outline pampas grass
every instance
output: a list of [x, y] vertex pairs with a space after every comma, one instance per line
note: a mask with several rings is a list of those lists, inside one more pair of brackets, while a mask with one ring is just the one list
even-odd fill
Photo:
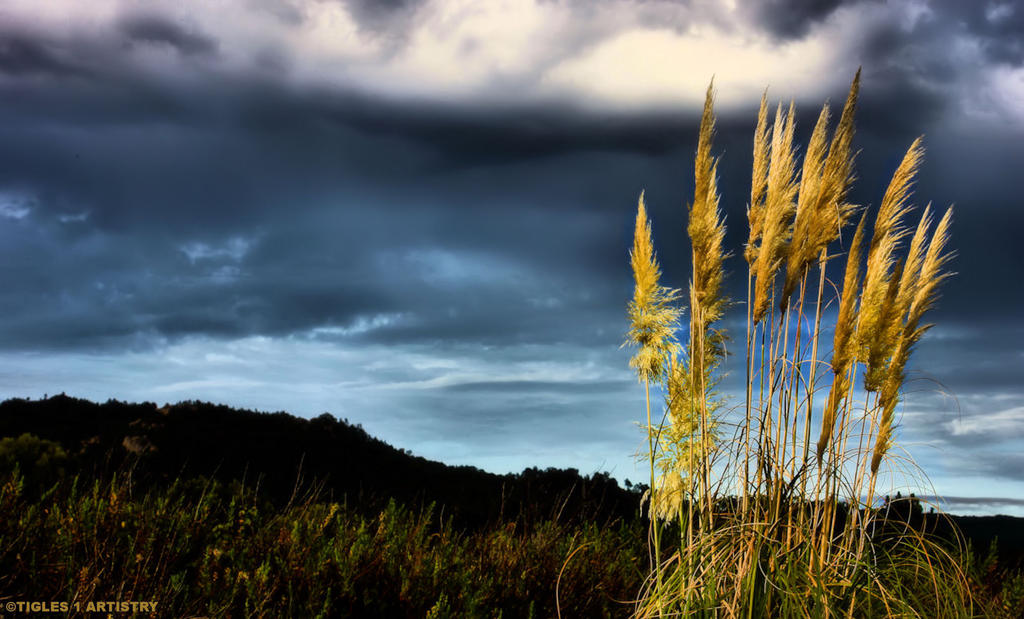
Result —
[[[630, 323], [626, 344], [631, 344], [639, 348], [629, 364], [636, 369], [640, 382], [644, 383], [646, 398], [648, 448], [652, 498], [655, 490], [656, 431], [651, 419], [650, 382], [662, 380], [665, 376], [666, 365], [673, 362], [679, 349], [674, 333], [681, 311], [672, 304], [680, 296], [677, 290], [664, 287], [659, 284], [661, 273], [654, 251], [650, 224], [647, 217], [643, 192], [639, 198], [634, 234], [634, 243], [630, 258], [635, 283], [634, 296], [628, 307]], [[660, 544], [658, 527], [654, 526], [651, 533], [653, 542], [653, 553], [655, 564], [660, 563]]]
[[[829, 105], [822, 108], [800, 162], [795, 137], [795, 105], [777, 106], [770, 128], [767, 93], [761, 99], [755, 127], [747, 241], [742, 254], [748, 267], [746, 343], [746, 398], [741, 419], [733, 421], [716, 390], [727, 335], [716, 325], [724, 312], [724, 223], [718, 206], [717, 161], [712, 154], [714, 87], [707, 88], [695, 160], [695, 192], [687, 228], [692, 250], [688, 331], [685, 348], [674, 341], [676, 291], [661, 287], [643, 200], [639, 203], [632, 261], [637, 290], [630, 305], [629, 342], [639, 347], [633, 362], [647, 394], [653, 552], [651, 574], [636, 607], [636, 616], [793, 617], [866, 616], [967, 617], [976, 612], [956, 552], [908, 525], [894, 527], [874, 505], [875, 486], [896, 445], [895, 416], [911, 351], [929, 327], [922, 319], [935, 303], [951, 254], [947, 249], [952, 210], [933, 226], [930, 206], [925, 209], [904, 253], [912, 184], [924, 155], [921, 138], [914, 140], [894, 174], [873, 220], [865, 208], [853, 233], [844, 232], [859, 209], [846, 201], [854, 177], [852, 143], [861, 72], [857, 72], [831, 139]], [[829, 306], [836, 313], [827, 364], [818, 360], [823, 318]], [[651, 425], [650, 388], [652, 382], [666, 393], [663, 424]], [[838, 259], [846, 259], [840, 286], [826, 280], [826, 266]], [[828, 387], [821, 419], [813, 416], [815, 392]], [[924, 480], [910, 462], [910, 482]], [[854, 391], [858, 376], [863, 376], [865, 393]], [[731, 439], [722, 440], [723, 428], [736, 428]], [[813, 303], [813, 329], [804, 333]]]

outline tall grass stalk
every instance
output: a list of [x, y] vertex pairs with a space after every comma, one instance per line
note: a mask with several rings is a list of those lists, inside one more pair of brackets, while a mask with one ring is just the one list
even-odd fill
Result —
[[[643, 192], [638, 201], [633, 248], [630, 257], [635, 283], [634, 296], [629, 305], [630, 328], [626, 343], [637, 346], [638, 350], [631, 360], [631, 366], [636, 369], [640, 381], [644, 384], [646, 400], [646, 422], [652, 503], [656, 485], [655, 463], [657, 455], [655, 442], [660, 434], [652, 422], [650, 395], [650, 383], [664, 380], [667, 366], [672, 365], [679, 349], [674, 333], [681, 311], [672, 304], [679, 296], [678, 291], [659, 285], [661, 273], [654, 251], [650, 225], [646, 212]], [[652, 569], [660, 575], [660, 532], [659, 520], [651, 510]]]
[[[924, 152], [920, 139], [914, 141], [890, 182], [868, 233], [869, 212], [846, 201], [854, 176], [852, 143], [861, 72], [857, 71], [832, 136], [828, 104], [822, 108], [800, 162], [795, 137], [795, 105], [778, 106], [770, 126], [767, 93], [761, 99], [754, 136], [747, 242], [742, 254], [748, 267], [745, 348], [745, 400], [741, 416], [728, 416], [717, 390], [727, 335], [716, 325], [724, 312], [724, 224], [719, 208], [716, 159], [712, 154], [714, 90], [709, 86], [701, 119], [695, 162], [695, 191], [687, 228], [692, 250], [688, 331], [682, 351], [673, 336], [680, 309], [674, 307], [678, 292], [661, 286], [642, 195], [631, 258], [637, 288], [630, 306], [629, 342], [639, 347], [632, 363], [645, 387], [651, 489], [647, 498], [653, 521], [653, 568], [636, 610], [637, 617], [676, 615], [740, 617], [877, 616], [974, 616], [974, 606], [955, 552], [906, 523], [893, 525], [874, 504], [880, 474], [894, 465], [895, 419], [911, 351], [930, 326], [923, 322], [947, 273], [950, 209], [936, 225], [927, 206], [906, 248], [911, 189]], [[660, 383], [666, 396], [663, 423], [652, 426], [651, 385]], [[678, 541], [659, 538], [659, 521], [678, 525]], [[832, 263], [845, 260], [841, 282], [828, 279]], [[924, 483], [923, 474], [911, 463], [908, 483]], [[819, 389], [825, 393], [820, 415], [814, 411]], [[847, 229], [859, 209], [861, 214], [852, 236]], [[733, 438], [723, 441], [721, 430], [732, 425]]]

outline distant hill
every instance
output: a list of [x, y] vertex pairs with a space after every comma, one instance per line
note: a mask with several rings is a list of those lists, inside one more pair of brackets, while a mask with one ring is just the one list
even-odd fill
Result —
[[73, 470], [102, 475], [131, 470], [135, 480], [144, 484], [161, 484], [177, 478], [207, 477], [225, 481], [240, 480], [259, 489], [261, 495], [282, 504], [309, 490], [314, 481], [327, 498], [374, 510], [391, 497], [412, 507], [434, 502], [461, 525], [472, 526], [519, 517], [630, 521], [638, 516], [640, 492], [623, 489], [605, 472], [582, 477], [576, 469], [528, 469], [516, 475], [495, 475], [467, 465], [456, 467], [414, 456], [369, 435], [361, 427], [325, 414], [309, 420], [281, 412], [269, 414], [195, 401], [160, 407], [152, 403], [133, 404], [110, 400], [102, 404], [60, 395], [40, 400], [11, 399], [0, 403], [0, 438], [28, 434], [59, 443], [72, 461]]

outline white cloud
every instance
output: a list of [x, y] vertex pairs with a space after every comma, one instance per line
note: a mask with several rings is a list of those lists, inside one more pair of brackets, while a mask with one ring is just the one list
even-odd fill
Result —
[[1014, 12], [1014, 5], [1009, 2], [991, 2], [986, 6], [985, 15], [987, 20], [992, 23], [998, 23], [1004, 21], [1012, 16]]
[[0, 192], [0, 217], [17, 220], [23, 219], [31, 213], [31, 201], [27, 196], [16, 193], [12, 193]]
[[[178, 248], [187, 256], [190, 262], [194, 264], [200, 261], [216, 259], [227, 259], [238, 263], [245, 257], [252, 247], [254, 240], [241, 237], [233, 237], [218, 246], [202, 242], [190, 242], [182, 245]], [[225, 272], [221, 275], [230, 274]]]
[[304, 58], [296, 68], [305, 79], [317, 79], [332, 74], [341, 77], [362, 65], [372, 65], [379, 61], [381, 56], [386, 50], [382, 40], [362, 32], [353, 17], [347, 12], [343, 2], [315, 2], [305, 5], [305, 20], [300, 29], [285, 29], [278, 32], [277, 41], [286, 45]]
[[[591, 26], [591, 18], [578, 14], [560, 2], [542, 4], [529, 0], [500, 0], [493, 2], [461, 1], [434, 3], [413, 31], [404, 50], [387, 69], [396, 84], [406, 83], [405, 88], [423, 86], [426, 95], [435, 90], [449, 94], [486, 95], [489, 88], [506, 83], [529, 87], [536, 73], [550, 61], [551, 57], [564, 53], [563, 46], [577, 35], [572, 29], [587, 31]], [[512, 94], [505, 88], [501, 88], [501, 96]]]
[[89, 212], [82, 212], [75, 214], [64, 214], [58, 215], [58, 221], [65, 224], [70, 223], [78, 223], [83, 222], [87, 220], [89, 216]]
[[814, 37], [781, 46], [773, 45], [764, 40], [710, 29], [698, 34], [689, 33], [681, 34], [669, 29], [645, 29], [626, 32], [604, 42], [585, 55], [570, 59], [548, 71], [544, 80], [545, 86], [557, 90], [572, 90], [587, 97], [596, 97], [603, 102], [625, 105], [665, 105], [682, 103], [700, 105], [710, 79], [714, 76], [718, 99], [724, 106], [756, 100], [766, 86], [770, 85], [775, 96], [808, 95], [833, 85], [823, 75], [829, 74], [834, 62], [831, 46]]
[[307, 337], [313, 339], [336, 336], [346, 337], [364, 334], [384, 328], [411, 321], [412, 317], [406, 313], [381, 313], [368, 316], [358, 316], [351, 324], [343, 326], [326, 326], [316, 327], [308, 331]]
[[1024, 437], [1024, 405], [984, 414], [951, 420], [946, 425], [953, 436], [978, 435], [985, 435], [1003, 438]]
[[378, 260], [383, 271], [398, 268], [415, 275], [416, 279], [423, 281], [435, 286], [450, 287], [470, 287], [489, 284], [494, 285], [505, 285], [522, 284], [533, 277], [527, 269], [504, 257], [491, 253], [470, 250], [454, 251], [441, 248], [411, 249], [400, 253], [386, 252], [379, 255]]
[[989, 96], [999, 115], [1013, 121], [1019, 126], [1024, 126], [1024, 84], [1024, 67], [1016, 67], [1005, 65], [1001, 65], [991, 68], [988, 73]]

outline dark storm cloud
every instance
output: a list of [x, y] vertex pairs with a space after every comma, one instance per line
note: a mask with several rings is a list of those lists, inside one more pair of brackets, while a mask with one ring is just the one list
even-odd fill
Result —
[[964, 30], [979, 42], [988, 59], [995, 62], [1019, 65], [1024, 61], [1024, 12], [1018, 2], [1009, 1], [1001, 2], [961, 2], [957, 0], [940, 0], [929, 4], [930, 8], [954, 29]]
[[[20, 188], [35, 196], [31, 215], [22, 224], [40, 231], [23, 255], [35, 264], [9, 275], [20, 282], [9, 289], [41, 292], [7, 301], [27, 314], [32, 306], [50, 307], [63, 326], [47, 332], [44, 319], [13, 321], [5, 346], [52, 339], [54, 347], [140, 332], [175, 338], [191, 334], [231, 337], [252, 333], [287, 334], [326, 325], [345, 328], [374, 315], [406, 312], [406, 318], [351, 337], [394, 344], [445, 339], [499, 343], [541, 339], [579, 341], [604, 328], [608, 341], [621, 339], [622, 307], [630, 291], [626, 252], [637, 194], [645, 187], [667, 279], [678, 288], [686, 285], [685, 205], [692, 197], [692, 154], [698, 110], [603, 112], [566, 103], [479, 105], [472, 101], [442, 104], [379, 98], [354, 89], [289, 89], [267, 75], [212, 72], [189, 86], [116, 56], [124, 50], [83, 36], [62, 39], [24, 32], [4, 58], [12, 79], [0, 84], [0, 186]], [[969, 273], [948, 283], [951, 291], [980, 288], [1001, 280], [978, 250], [1008, 252], [1003, 265], [1021, 264], [1019, 244], [991, 242], [991, 235], [1008, 235], [1021, 215], [994, 207], [1013, 196], [999, 165], [1021, 150], [1009, 141], [994, 154], [981, 149], [963, 164], [956, 144], [938, 144], [925, 166], [919, 191], [923, 199], [946, 200], [950, 190], [965, 191], [951, 181], [965, 165], [996, 176], [963, 198], [971, 213], [954, 227], [959, 269]], [[852, 199], [877, 206], [887, 179], [912, 137], [932, 129], [947, 110], [947, 95], [886, 74], [884, 68], [866, 67], [858, 120], [859, 177]], [[719, 116], [716, 143], [731, 248], [742, 244], [753, 107]], [[172, 46], [184, 56], [210, 54], [218, 48], [201, 24], [192, 29], [161, 17], [129, 15], [118, 26], [131, 40]], [[438, 283], [403, 260], [399, 249], [449, 247], [454, 261], [491, 257], [496, 274]], [[187, 261], [180, 247], [199, 241], [219, 248], [233, 235], [257, 240], [242, 258]], [[416, 11], [414, 3], [366, 4], [354, 10], [368, 22]], [[820, 102], [800, 102], [798, 134], [805, 140]], [[948, 291], [941, 307], [959, 315], [974, 303], [970, 297]], [[834, 7], [821, 3], [800, 6], [805, 24], [824, 19]], [[742, 298], [742, 262], [735, 256], [729, 264], [733, 298]], [[89, 217], [74, 228], [56, 223], [57, 217], [85, 212]], [[42, 70], [57, 78], [48, 83], [18, 78]], [[532, 276], [506, 282], [502, 264]], [[90, 78], [69, 79], [68, 67], [88, 67]], [[892, 31], [889, 51], [909, 46]], [[840, 107], [845, 91], [830, 93], [834, 108]], [[399, 257], [389, 262], [375, 261], [378, 253]], [[57, 303], [60, 289], [75, 303]], [[67, 258], [52, 257], [61, 242]], [[1013, 305], [995, 305], [1005, 315]]]
[[[383, 100], [354, 91], [294, 93], [263, 80], [233, 76], [192, 91], [129, 73], [104, 76], [106, 82], [124, 86], [100, 93], [84, 88], [78, 93], [86, 105], [66, 106], [66, 92], [14, 85], [8, 88], [21, 96], [7, 100], [7, 114], [24, 126], [62, 120], [73, 127], [99, 122], [146, 122], [237, 131], [237, 135], [275, 143], [285, 153], [292, 144], [306, 146], [305, 135], [316, 135], [313, 148], [319, 144], [339, 155], [346, 150], [343, 136], [331, 135], [332, 126], [374, 136], [399, 139], [421, 150], [441, 154], [435, 164], [462, 167], [535, 160], [548, 156], [581, 151], [603, 151], [651, 156], [666, 155], [692, 141], [696, 116], [695, 110], [655, 112], [639, 115], [585, 111], [567, 104], [514, 106], [430, 105]], [[878, 133], [888, 134], [891, 128], [906, 126], [899, 119], [912, 116], [918, 122], [935, 117], [939, 109], [936, 98], [913, 92], [896, 92], [883, 95], [867, 93], [861, 104], [869, 121], [860, 130], [871, 131], [874, 122]], [[743, 117], [719, 119], [720, 134], [727, 135], [734, 130], [749, 133], [747, 113]], [[318, 152], [310, 158], [323, 160], [324, 152]], [[222, 153], [229, 159], [240, 155]]]
[[[881, 64], [892, 70], [913, 72], [933, 78], [954, 78], [960, 64], [950, 56], [956, 53], [952, 48], [944, 49], [943, 42], [948, 46], [959, 35], [965, 35], [977, 43], [988, 61], [1020, 66], [1024, 59], [1024, 13], [1016, 2], [964, 2], [960, 0], [936, 0], [924, 5], [909, 32], [900, 19], [886, 19], [873, 23], [866, 33], [864, 50], [868, 52], [870, 61], [865, 63], [874, 66]], [[749, 13], [755, 27], [764, 29], [779, 40], [800, 39], [842, 7], [861, 5], [884, 5], [880, 0], [748, 0], [742, 5]]]
[[305, 20], [302, 10], [294, 3], [289, 0], [248, 0], [248, 6], [254, 9], [265, 12], [273, 16], [282, 23], [291, 26], [297, 26], [302, 24]]
[[754, 22], [759, 26], [768, 30], [771, 35], [779, 39], [800, 39], [816, 24], [826, 19], [837, 9], [845, 4], [853, 4], [860, 0], [851, 1], [847, 0], [746, 0], [743, 7], [751, 12]]
[[388, 25], [399, 17], [406, 18], [425, 3], [425, 0], [341, 0], [353, 16], [360, 24], [373, 29], [378, 29]]
[[[89, 209], [86, 226], [110, 231], [124, 256], [126, 234], [179, 260], [140, 251], [135, 264], [147, 264], [159, 277], [136, 284], [135, 300], [124, 302], [129, 323], [119, 319], [110, 332], [87, 320], [75, 320], [78, 329], [121, 337], [125, 325], [170, 337], [195, 334], [229, 337], [251, 333], [284, 334], [325, 325], [347, 326], [363, 315], [409, 310], [416, 319], [382, 327], [360, 337], [381, 342], [579, 340], [592, 337], [599, 327], [619, 326], [629, 280], [625, 257], [632, 211], [640, 188], [647, 189], [667, 274], [676, 286], [685, 286], [684, 204], [692, 193], [686, 144], [695, 132], [678, 119], [670, 131], [647, 118], [648, 131], [627, 131], [600, 118], [573, 117], [560, 127], [555, 114], [523, 134], [508, 117], [458, 119], [458, 110], [412, 111], [381, 105], [389, 114], [304, 99], [271, 96], [242, 110], [231, 126], [219, 125], [200, 109], [175, 132], [140, 130], [92, 147], [74, 138], [43, 143], [29, 135], [13, 140], [7, 171], [37, 162], [36, 185], [83, 202], [45, 201], [37, 206], [39, 216]], [[426, 283], [402, 261], [382, 266], [366, 259], [367, 252], [414, 244], [449, 247], [455, 250], [484, 250], [519, 265], [522, 271], [555, 275], [548, 281], [473, 280], [448, 287]], [[176, 246], [204, 237], [214, 244], [227, 233], [266, 235], [238, 265], [187, 264]], [[749, 121], [723, 118], [715, 146], [726, 155], [722, 162], [723, 187], [742, 186], [748, 170]], [[742, 242], [742, 194], [730, 193], [727, 204], [732, 247]], [[12, 344], [48, 337], [43, 323], [21, 329], [5, 341]], [[68, 274], [68, 281], [87, 281], [100, 275], [85, 265], [52, 270]], [[51, 335], [61, 343], [75, 340], [64, 330]], [[48, 265], [43, 246], [34, 250], [39, 264]], [[92, 289], [74, 289], [82, 299], [98, 296]], [[88, 160], [78, 164], [75, 152], [86, 152]], [[621, 336], [608, 334], [610, 345], [618, 345]], [[65, 161], [55, 170], [43, 162]], [[50, 228], [67, 235], [67, 225]], [[733, 298], [743, 296], [738, 283]]]
[[5, 227], [4, 236], [13, 259], [8, 259], [4, 278], [13, 284], [0, 293], [0, 300], [13, 317], [2, 326], [4, 345], [17, 348], [116, 347], [135, 332], [141, 334], [140, 342], [200, 334], [215, 337], [238, 337], [252, 334], [283, 335], [325, 324], [346, 324], [362, 314], [389, 310], [395, 303], [386, 290], [367, 281], [370, 271], [358, 259], [358, 252], [331, 251], [334, 239], [305, 235], [306, 249], [282, 257], [272, 246], [281, 239], [273, 236], [263, 241], [269, 247], [236, 255], [216, 255], [190, 261], [179, 243], [154, 232], [138, 231], [130, 235], [93, 233], [77, 244], [62, 246], [51, 224], [26, 234], [25, 229], [38, 224], [29, 218]]
[[1024, 455], [1018, 450], [988, 449], [977, 456], [980, 472], [985, 475], [1019, 481], [1024, 481]]
[[406, 49], [411, 31], [416, 25], [417, 13], [427, 4], [426, 0], [330, 0], [342, 3], [348, 13], [355, 21], [361, 33], [383, 46], [378, 51], [381, 57], [392, 57]]
[[947, 21], [920, 18], [909, 31], [897, 20], [878, 20], [871, 23], [863, 33], [857, 52], [874, 83], [879, 109], [874, 110], [878, 117], [888, 120], [888, 130], [898, 130], [919, 113], [934, 120], [937, 114], [959, 104], [975, 73], [980, 69], [954, 51], [950, 44], [953, 38]]
[[[983, 71], [1001, 64], [1019, 67], [1024, 60], [1024, 12], [1013, 3], [961, 2], [954, 0], [927, 3], [927, 8], [909, 23], [900, 19], [875, 20], [866, 25], [858, 47], [863, 64], [896, 95], [900, 92], [915, 93], [917, 97], [953, 104], [965, 97], [978, 97], [978, 77]], [[972, 53], [974, 46], [981, 50], [980, 57]], [[887, 96], [890, 101], [900, 100], [895, 96]], [[888, 114], [896, 119], [900, 115]]]
[[51, 74], [57, 76], [70, 76], [80, 74], [83, 70], [63, 48], [31, 32], [19, 30], [10, 26], [0, 25], [0, 73], [18, 77]]
[[[139, 200], [168, 202], [167, 207], [151, 209], [156, 216], [194, 216], [197, 209], [209, 216], [261, 201], [261, 197], [294, 195], [291, 191], [335, 181], [350, 185], [372, 176], [431, 173], [447, 169], [535, 160], [544, 157], [587, 150], [660, 154], [683, 143], [687, 135], [665, 130], [666, 124], [683, 127], [679, 114], [640, 118], [611, 114], [585, 114], [568, 106], [552, 109], [540, 106], [484, 111], [473, 106], [412, 104], [383, 100], [357, 92], [293, 91], [256, 76], [218, 75], [194, 88], [171, 83], [126, 62], [110, 62], [120, 51], [76, 40], [68, 54], [82, 59], [97, 77], [84, 81], [49, 83], [15, 80], [0, 86], [4, 95], [0, 110], [7, 145], [0, 175], [25, 181], [34, 178], [56, 190], [62, 183], [71, 184], [78, 199], [105, 204], [97, 219], [102, 223], [130, 223]], [[243, 179], [261, 184], [275, 183], [283, 186], [271, 191], [264, 187], [250, 191]], [[275, 169], [275, 175], [245, 174], [253, 169]], [[219, 202], [219, 209], [209, 210], [201, 202]], [[110, 191], [114, 178], [116, 174], [118, 191]], [[45, 50], [53, 41], [37, 44]]]
[[[931, 380], [941, 386], [949, 386], [956, 394], [968, 388], [973, 392], [992, 392], [994, 387], [1014, 385], [1020, 394], [1024, 396], [1024, 384], [1015, 385], [1014, 380], [1022, 377], [1018, 360], [1024, 347], [1024, 327], [1013, 321], [989, 323], [982, 315], [968, 313], [966, 307], [958, 305], [948, 292], [940, 303], [953, 302], [959, 312], [930, 317], [938, 324], [918, 346], [916, 354], [933, 362], [927, 374], [920, 376], [924, 380]], [[976, 322], [964, 320], [973, 317]]]
[[208, 55], [214, 53], [217, 49], [217, 44], [215, 40], [192, 29], [187, 28], [175, 21], [166, 17], [155, 14], [136, 13], [123, 16], [117, 27], [131, 44], [154, 45], [168, 45], [184, 55]]
[[499, 110], [476, 113], [471, 109], [436, 108], [421, 109], [413, 115], [408, 114], [409, 110], [398, 110], [369, 101], [364, 104], [340, 109], [334, 117], [340, 122], [385, 135], [398, 135], [435, 147], [450, 157], [454, 165], [490, 164], [532, 159], [568, 152], [591, 150], [605, 150], [653, 155], [663, 154], [682, 143], [685, 137], [670, 129], [682, 129], [683, 123], [680, 114], [667, 113], [640, 118], [588, 113], [566, 106], [561, 109], [551, 107]]

